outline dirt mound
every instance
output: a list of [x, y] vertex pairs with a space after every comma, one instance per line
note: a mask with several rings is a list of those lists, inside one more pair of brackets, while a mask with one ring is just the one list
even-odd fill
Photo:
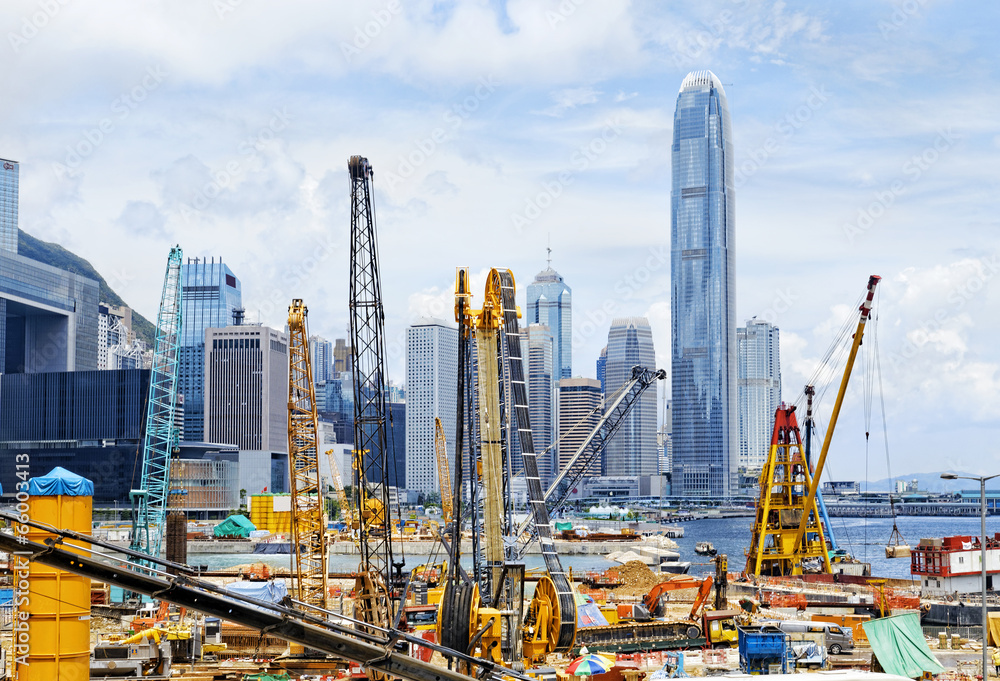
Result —
[[610, 568], [605, 572], [605, 576], [623, 585], [613, 590], [616, 596], [643, 596], [663, 579], [655, 573], [644, 563], [640, 561], [630, 561], [622, 565]]

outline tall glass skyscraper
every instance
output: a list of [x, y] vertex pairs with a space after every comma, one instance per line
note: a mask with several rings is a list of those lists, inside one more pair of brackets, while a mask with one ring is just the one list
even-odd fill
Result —
[[18, 247], [18, 220], [19, 198], [19, 166], [18, 162], [0, 158], [0, 250], [17, 253]]
[[747, 320], [746, 327], [737, 328], [738, 364], [739, 466], [750, 471], [760, 471], [765, 464], [769, 453], [775, 413], [781, 401], [781, 384], [779, 342], [779, 329], [766, 321]]
[[523, 325], [539, 324], [549, 327], [554, 340], [553, 353], [554, 381], [572, 377], [572, 295], [570, 287], [566, 285], [561, 275], [554, 271], [549, 264], [547, 268], [537, 274], [533, 282], [526, 287], [527, 305], [527, 318], [523, 321]]
[[[657, 425], [657, 396], [655, 390], [647, 390], [639, 399], [606, 447], [604, 458], [604, 474], [608, 476], [652, 476], [658, 474]], [[647, 319], [640, 317], [614, 319], [609, 330], [605, 370], [605, 386], [606, 394], [614, 393], [631, 378], [633, 367], [640, 366], [651, 369], [655, 368], [655, 353], [651, 329]]]
[[547, 326], [531, 324], [525, 328], [527, 369], [527, 383], [529, 415], [534, 446], [537, 457], [539, 476], [544, 485], [548, 484], [554, 476], [553, 452], [545, 452], [553, 442], [554, 430], [553, 406], [554, 398], [553, 363], [553, 337]]
[[205, 331], [210, 328], [224, 328], [233, 325], [233, 310], [243, 307], [240, 282], [222, 260], [191, 258], [181, 268], [182, 296], [182, 324], [179, 353], [179, 392], [184, 395], [184, 440], [195, 442], [205, 440], [204, 386], [205, 372]]
[[734, 163], [731, 121], [726, 95], [719, 79], [711, 71], [695, 71], [684, 78], [677, 100], [673, 126], [671, 215], [671, 266], [673, 457], [673, 492], [684, 496], [727, 497], [736, 489], [738, 464], [736, 398], [735, 245]]

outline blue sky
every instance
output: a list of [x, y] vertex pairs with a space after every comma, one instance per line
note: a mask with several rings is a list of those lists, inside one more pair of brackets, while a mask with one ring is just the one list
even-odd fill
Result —
[[[391, 374], [403, 379], [402, 338], [406, 325], [421, 315], [450, 316], [455, 266], [469, 266], [481, 276], [491, 266], [509, 267], [522, 287], [545, 265], [545, 247], [551, 241], [553, 264], [574, 290], [574, 373], [591, 376], [613, 314], [649, 316], [660, 366], [669, 369], [669, 149], [676, 92], [688, 71], [711, 68], [725, 85], [733, 118], [738, 187], [736, 197], [737, 318], [764, 317], [781, 326], [784, 399], [795, 400], [873, 272], [882, 275], [878, 330], [893, 474], [951, 469], [993, 473], [1000, 462], [993, 448], [1000, 414], [997, 216], [1000, 90], [994, 37], [1000, 11], [993, 4], [928, 0], [801, 3], [734, 1], [683, 3], [580, 0], [305, 2], [16, 0], [2, 7], [0, 155], [21, 161], [21, 227], [40, 238], [58, 242], [89, 259], [133, 307], [154, 319], [168, 246], [180, 242], [187, 256], [221, 256], [241, 279], [248, 313], [280, 328], [292, 296], [306, 299], [312, 331], [331, 338], [346, 335], [348, 271], [348, 156], [365, 154], [374, 166]], [[835, 478], [885, 477], [885, 447], [874, 435], [866, 456], [861, 373], [850, 391], [829, 463]], [[820, 411], [830, 414], [832, 390]]]

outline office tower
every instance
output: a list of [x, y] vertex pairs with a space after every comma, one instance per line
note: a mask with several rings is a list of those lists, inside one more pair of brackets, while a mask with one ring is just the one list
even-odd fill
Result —
[[553, 441], [553, 402], [554, 394], [553, 371], [553, 337], [549, 327], [532, 323], [526, 327], [527, 359], [527, 384], [529, 415], [534, 449], [536, 453], [540, 480], [546, 485], [552, 479], [554, 470], [553, 461], [554, 455], [552, 451], [546, 451]]
[[19, 201], [19, 162], [0, 158], [0, 213], [0, 251], [5, 251], [16, 254], [18, 250], [18, 223]]
[[779, 329], [764, 321], [759, 321], [755, 318], [747, 321], [746, 327], [737, 329], [738, 392], [739, 466], [750, 471], [760, 471], [766, 462], [769, 452], [775, 412], [781, 401], [781, 386], [779, 340]]
[[317, 335], [312, 335], [309, 339], [310, 360], [313, 382], [317, 384], [331, 380], [333, 376], [333, 344], [329, 341]]
[[[614, 436], [609, 441], [604, 454], [604, 474], [608, 476], [650, 476], [658, 474], [657, 447], [657, 397], [654, 390], [647, 390], [639, 399]], [[615, 394], [632, 376], [632, 367], [639, 366], [651, 369], [655, 368], [655, 354], [651, 329], [647, 319], [639, 317], [615, 318], [609, 331], [607, 347], [606, 381], [607, 395]]]
[[387, 435], [387, 443], [391, 446], [386, 456], [389, 462], [388, 483], [391, 487], [406, 488], [406, 403], [401, 401], [394, 401], [387, 399], [386, 408], [389, 414], [388, 424], [392, 429]]
[[338, 374], [352, 371], [352, 350], [351, 346], [347, 345], [346, 340], [342, 338], [337, 338], [333, 350], [333, 370], [334, 374]]
[[607, 345], [601, 351], [600, 355], [596, 362], [596, 370], [597, 380], [601, 382], [602, 394], [606, 394], [606, 375], [607, 353]]
[[178, 390], [185, 396], [185, 426], [186, 440], [201, 441], [206, 439], [205, 416], [205, 350], [206, 330], [210, 328], [224, 328], [234, 324], [234, 313], [242, 310], [241, 283], [221, 259], [191, 258], [181, 267], [182, 297], [182, 327], [180, 336]]
[[524, 325], [538, 324], [548, 326], [553, 336], [553, 365], [555, 370], [554, 381], [572, 377], [572, 296], [570, 287], [564, 283], [563, 277], [553, 270], [550, 259], [548, 267], [537, 274], [533, 282], [526, 287], [527, 305], [527, 312]]
[[406, 387], [407, 391], [406, 438], [406, 489], [422, 492], [440, 492], [434, 448], [435, 417], [441, 419], [446, 438], [449, 461], [454, 461], [456, 422], [458, 329], [443, 320], [422, 318], [406, 330]]
[[690, 72], [681, 85], [674, 118], [672, 153], [671, 223], [671, 371], [674, 418], [673, 443], [673, 488], [676, 495], [728, 498], [735, 489], [738, 462], [736, 400], [735, 245], [734, 162], [730, 116], [726, 96], [719, 79], [709, 71]]
[[[562, 379], [559, 384], [558, 413], [558, 472], [565, 470], [574, 454], [582, 444], [599, 421], [601, 416], [600, 407], [602, 397], [600, 383], [594, 379], [577, 377]], [[587, 469], [584, 475], [593, 476], [601, 475], [601, 460], [599, 456]]]
[[205, 374], [204, 431], [208, 442], [234, 445], [240, 449], [240, 487], [257, 494], [265, 488], [273, 492], [286, 491], [288, 483], [287, 433], [288, 405], [288, 334], [265, 327], [244, 325], [207, 329], [205, 333]]
[[658, 433], [659, 459], [659, 473], [662, 475], [672, 473], [672, 403], [669, 399], [664, 401], [664, 418]]

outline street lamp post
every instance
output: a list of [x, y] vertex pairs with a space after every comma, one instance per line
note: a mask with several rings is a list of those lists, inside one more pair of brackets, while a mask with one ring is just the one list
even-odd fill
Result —
[[940, 477], [947, 480], [961, 479], [976, 480], [980, 482], [981, 533], [980, 537], [981, 547], [981, 596], [982, 600], [981, 609], [983, 638], [982, 651], [982, 667], [983, 681], [988, 679], [988, 620], [987, 599], [986, 558], [986, 481], [1000, 476], [1000, 474], [988, 476], [966, 476], [944, 473]]

